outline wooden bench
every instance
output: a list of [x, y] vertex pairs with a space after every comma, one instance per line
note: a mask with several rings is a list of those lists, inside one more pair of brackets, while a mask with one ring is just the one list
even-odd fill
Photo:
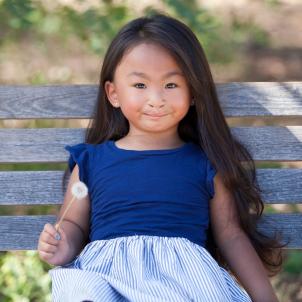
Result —
[[[86, 119], [90, 117], [96, 99], [97, 91], [97, 85], [80, 85], [60, 86], [53, 85], [49, 86], [0, 86], [0, 119], [72, 119], [77, 118]], [[252, 117], [267, 118], [271, 117], [300, 118], [300, 125], [302, 120], [302, 82], [264, 83], [255, 83], [237, 83], [217, 84], [218, 92], [223, 111], [226, 117], [239, 117], [245, 119]], [[0, 129], [0, 163], [67, 163], [68, 153], [64, 149], [65, 144], [76, 144], [84, 141], [84, 128], [38, 128], [33, 129]], [[58, 205], [62, 203], [63, 199], [62, 181], [63, 171], [6, 171], [0, 170], [0, 206], [27, 205]], [[231, 127], [232, 133], [248, 147], [256, 161], [302, 161], [302, 125], [298, 126], [275, 125], [273, 126], [241, 126]], [[260, 188], [264, 190], [263, 196], [266, 204], [296, 204], [302, 202], [302, 168], [258, 168], [257, 173]], [[39, 215], [37, 216], [0, 216], [0, 250], [36, 250], [39, 235], [45, 223], [55, 223], [55, 216], [49, 215]], [[302, 213], [278, 213], [264, 214], [258, 228], [269, 234], [276, 230], [283, 230], [284, 240], [289, 240], [288, 248], [293, 249], [302, 248]]]

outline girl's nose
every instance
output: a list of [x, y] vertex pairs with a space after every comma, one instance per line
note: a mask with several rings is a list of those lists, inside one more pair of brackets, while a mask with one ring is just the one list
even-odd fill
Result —
[[149, 104], [148, 102], [149, 107], [154, 108], [161, 108], [165, 106], [165, 104], [161, 103], [162, 104], [157, 104], [149, 102]]
[[159, 91], [155, 92], [153, 92], [148, 95], [148, 105], [153, 108], [154, 107], [158, 107], [160, 108], [164, 106], [165, 105], [165, 101], [163, 95], [163, 93]]

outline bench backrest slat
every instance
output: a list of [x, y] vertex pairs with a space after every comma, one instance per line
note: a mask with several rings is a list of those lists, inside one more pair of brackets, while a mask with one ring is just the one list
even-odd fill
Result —
[[[0, 250], [35, 250], [37, 246], [39, 235], [45, 223], [50, 223], [54, 224], [56, 220], [56, 216], [51, 215], [34, 216], [1, 216], [0, 227], [1, 236], [0, 237]], [[291, 240], [287, 248], [301, 248], [302, 244], [302, 231], [301, 214], [280, 214], [276, 215], [272, 214], [264, 214], [258, 228], [262, 231], [269, 235], [274, 233], [274, 231], [282, 230], [284, 234], [284, 237]]]
[[[44, 129], [0, 129], [0, 163], [33, 162], [65, 162], [67, 153], [64, 149], [64, 145], [83, 142], [84, 138], [84, 129], [52, 128]], [[266, 160], [295, 161], [302, 160], [302, 126], [285, 126], [283, 127], [271, 126], [265, 127], [231, 127], [232, 134], [249, 148], [255, 160]]]
[[[61, 189], [62, 183], [63, 171], [0, 171], [0, 205], [50, 205], [61, 204], [64, 196]], [[302, 182], [302, 169], [287, 168], [281, 169], [262, 169], [256, 169], [258, 183], [263, 192], [262, 196], [266, 204], [284, 204], [282, 203], [295, 204], [301, 202], [302, 198], [301, 186]]]
[[[89, 118], [93, 109], [97, 93], [98, 85], [61, 85], [39, 86], [7, 85], [5, 86], [0, 86], [0, 119], [32, 119], [45, 118], [49, 119], [56, 118]], [[235, 82], [233, 83], [216, 83], [217, 91], [224, 114], [227, 117], [270, 116], [302, 116], [302, 82]]]

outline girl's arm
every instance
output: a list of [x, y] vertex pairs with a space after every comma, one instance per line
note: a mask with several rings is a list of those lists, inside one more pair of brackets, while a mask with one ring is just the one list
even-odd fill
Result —
[[[87, 242], [89, 235], [89, 224], [90, 204], [89, 195], [88, 195], [80, 200], [75, 200], [67, 212], [65, 217], [62, 222], [61, 226], [65, 233], [68, 241], [72, 249], [72, 253], [69, 258], [73, 259], [77, 254], [79, 254]], [[68, 186], [65, 194], [64, 201], [57, 219], [58, 221], [64, 212], [69, 203], [73, 197], [71, 190], [74, 183], [79, 181], [79, 168], [77, 164], [76, 164], [70, 176]]]
[[210, 215], [213, 237], [223, 256], [229, 265], [232, 271], [240, 281], [254, 302], [274, 302], [278, 301], [264, 266], [248, 237], [239, 225], [236, 207], [233, 199], [230, 193], [224, 185], [218, 171], [214, 179], [214, 184], [215, 194], [213, 198], [210, 202]]
[[[81, 251], [88, 240], [89, 232], [89, 225], [90, 203], [88, 195], [86, 197], [80, 200], [76, 200], [69, 209], [58, 230], [60, 236], [60, 240], [55, 239], [57, 234], [57, 232], [54, 226], [48, 223], [44, 227], [40, 235], [38, 245], [38, 252], [41, 259], [53, 265], [64, 265], [74, 259]], [[65, 194], [64, 202], [59, 213], [58, 222], [72, 198], [71, 189], [74, 183], [79, 181], [79, 167], [76, 165], [71, 174], [67, 190]]]

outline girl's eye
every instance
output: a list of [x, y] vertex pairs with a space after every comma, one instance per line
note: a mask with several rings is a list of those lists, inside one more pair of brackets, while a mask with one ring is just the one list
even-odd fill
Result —
[[[170, 86], [170, 88], [175, 88], [178, 86], [174, 83], [168, 83], [167, 86], [171, 85]], [[172, 86], [173, 87], [171, 87], [171, 86]]]
[[[145, 88], [145, 84], [141, 83], [137, 83], [133, 85], [134, 87], [139, 88]], [[174, 83], [168, 83], [166, 86], [169, 88], [175, 88], [178, 86]]]
[[134, 84], [134, 87], [140, 88], [144, 88], [141, 86], [145, 84], [142, 83], [138, 83]]

